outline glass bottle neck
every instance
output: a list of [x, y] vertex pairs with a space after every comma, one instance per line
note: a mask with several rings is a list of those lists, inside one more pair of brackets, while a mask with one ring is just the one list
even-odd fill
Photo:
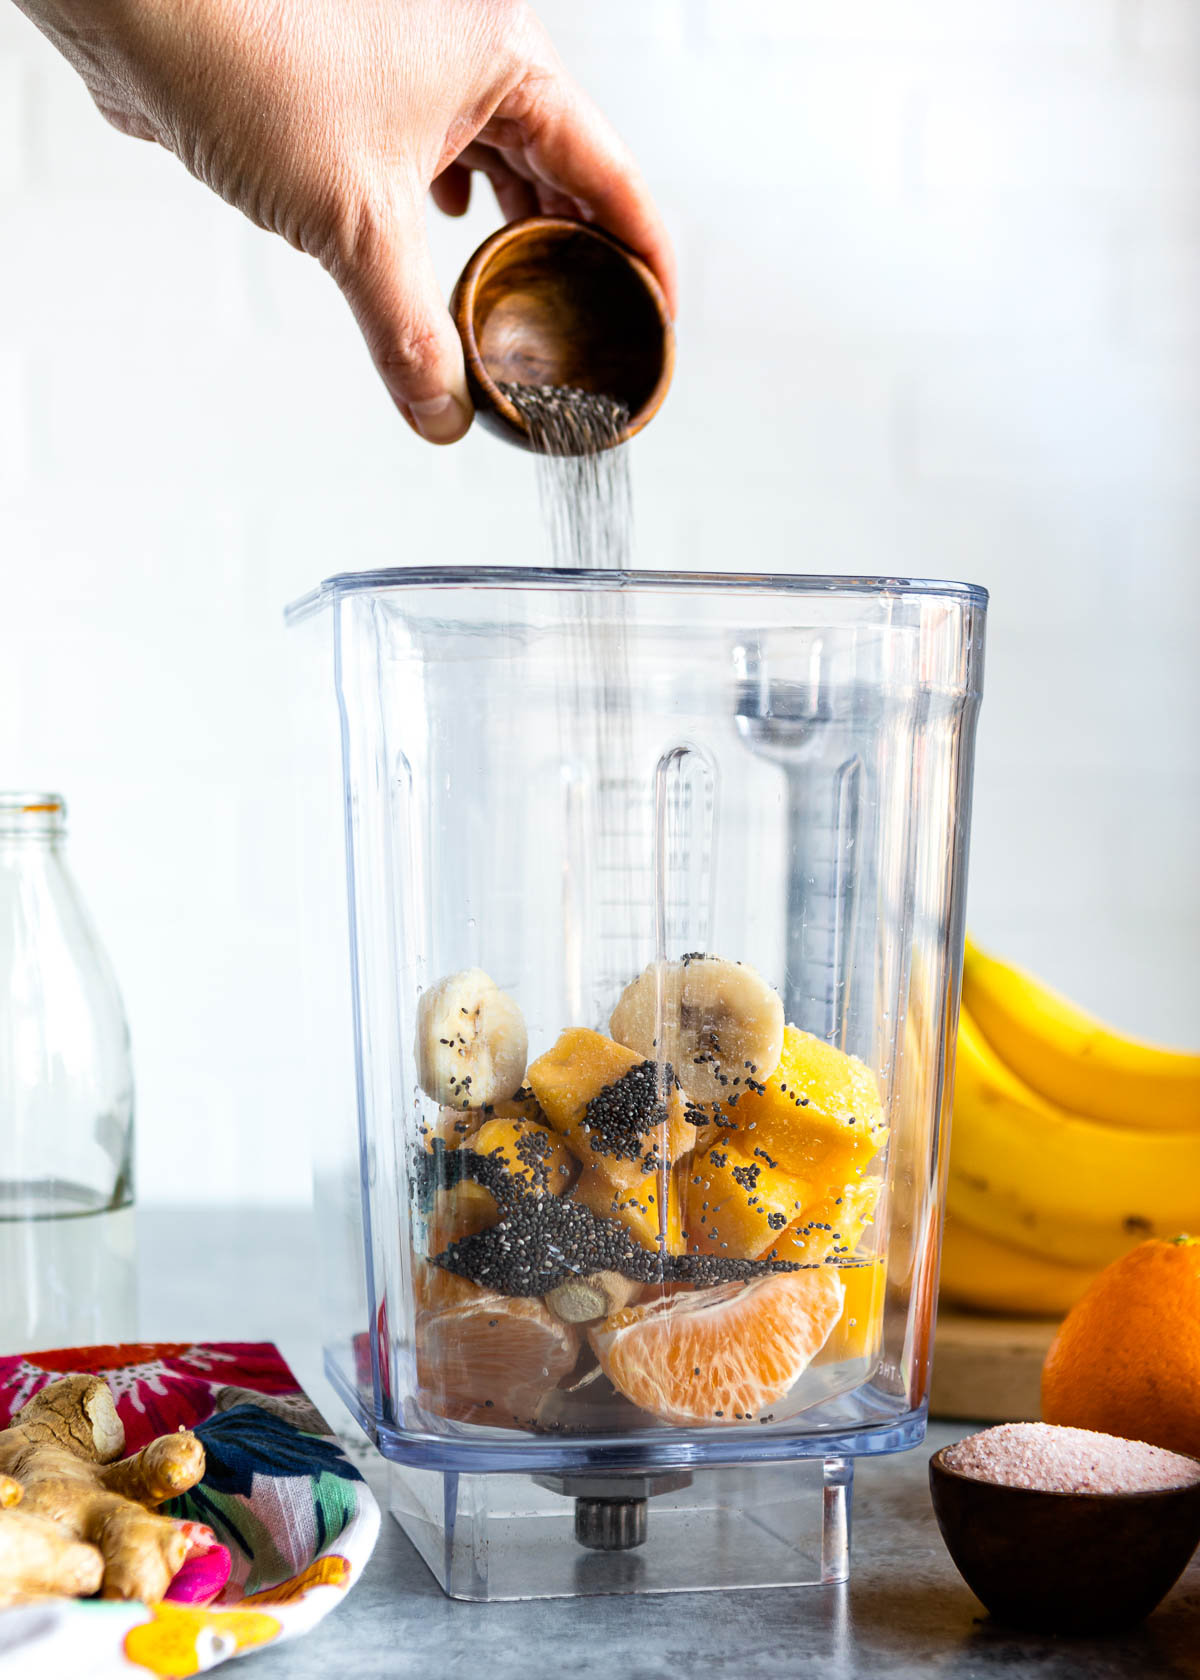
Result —
[[7, 847], [24, 844], [56, 846], [66, 835], [66, 804], [61, 795], [46, 792], [0, 791], [0, 845]]

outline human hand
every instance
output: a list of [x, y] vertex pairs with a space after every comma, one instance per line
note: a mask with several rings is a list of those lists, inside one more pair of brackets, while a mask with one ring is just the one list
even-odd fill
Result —
[[534, 213], [574, 216], [599, 224], [634, 248], [656, 272], [674, 308], [673, 260], [666, 234], [635, 163], [601, 115], [566, 73], [541, 25], [523, 0], [16, 0], [79, 71], [102, 114], [123, 132], [156, 142], [176, 153], [192, 173], [255, 222], [317, 258], [344, 292], [390, 394], [412, 427], [433, 443], [456, 442], [473, 417], [460, 343], [435, 278], [425, 227], [426, 193], [449, 215], [466, 211], [473, 171], [486, 175], [508, 220]]

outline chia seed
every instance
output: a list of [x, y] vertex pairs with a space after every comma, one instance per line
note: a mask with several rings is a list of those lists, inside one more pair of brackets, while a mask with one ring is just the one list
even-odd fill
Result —
[[[666, 1124], [668, 1108], [662, 1093], [673, 1081], [674, 1075], [669, 1063], [663, 1066], [661, 1077], [658, 1064], [648, 1060], [635, 1066], [592, 1098], [585, 1110], [584, 1125], [591, 1150], [613, 1159], [637, 1160], [642, 1156], [647, 1135]], [[658, 1170], [658, 1156], [652, 1151], [643, 1159], [642, 1170], [648, 1172]]]
[[777, 1251], [762, 1259], [748, 1260], [717, 1254], [665, 1254], [644, 1249], [620, 1220], [597, 1214], [579, 1203], [550, 1194], [542, 1184], [531, 1183], [526, 1173], [508, 1171], [501, 1149], [485, 1155], [466, 1146], [450, 1151], [439, 1137], [432, 1140], [432, 1148], [413, 1153], [413, 1190], [418, 1207], [430, 1207], [437, 1190], [451, 1188], [467, 1179], [490, 1190], [502, 1215], [497, 1224], [455, 1242], [429, 1259], [441, 1268], [506, 1296], [540, 1296], [572, 1277], [608, 1270], [645, 1284], [672, 1281], [698, 1290], [727, 1282], [747, 1282], [770, 1274], [819, 1269], [818, 1263], [777, 1259]]

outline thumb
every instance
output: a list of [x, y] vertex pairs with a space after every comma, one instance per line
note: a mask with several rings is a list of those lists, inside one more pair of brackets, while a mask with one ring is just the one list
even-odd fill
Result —
[[356, 240], [352, 251], [339, 262], [333, 274], [354, 313], [377, 368], [398, 408], [415, 430], [431, 443], [446, 444], [459, 440], [470, 427], [474, 409], [467, 389], [461, 342], [439, 288], [429, 248], [422, 203], [394, 213], [385, 226], [374, 226]]

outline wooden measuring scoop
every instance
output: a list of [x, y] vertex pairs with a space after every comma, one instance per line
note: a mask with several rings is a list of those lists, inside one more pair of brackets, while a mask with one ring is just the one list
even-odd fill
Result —
[[649, 267], [615, 238], [587, 224], [563, 218], [532, 217], [508, 225], [482, 243], [465, 267], [451, 298], [451, 309], [463, 343], [469, 387], [482, 425], [519, 447], [532, 448], [527, 421], [498, 387], [502, 383], [574, 387], [613, 398], [628, 410], [629, 421], [615, 442], [622, 442], [644, 428], [664, 401], [674, 366], [674, 334], [664, 295]]

